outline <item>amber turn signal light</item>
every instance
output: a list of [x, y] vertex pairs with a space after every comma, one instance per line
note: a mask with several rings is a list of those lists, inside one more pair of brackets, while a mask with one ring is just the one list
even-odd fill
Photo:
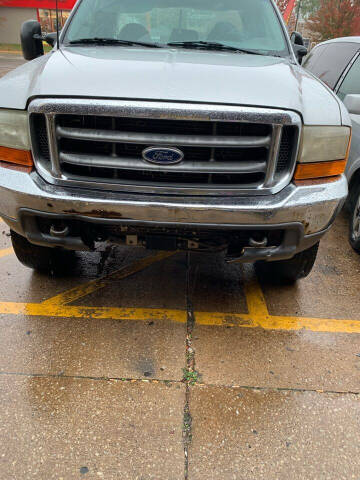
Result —
[[346, 165], [346, 160], [339, 160], [335, 161], [298, 164], [294, 176], [294, 180], [306, 180], [311, 179], [331, 177], [336, 176], [341, 174], [345, 171]]
[[21, 150], [0, 146], [0, 161], [29, 167], [33, 167], [33, 161], [31, 152], [27, 150]]

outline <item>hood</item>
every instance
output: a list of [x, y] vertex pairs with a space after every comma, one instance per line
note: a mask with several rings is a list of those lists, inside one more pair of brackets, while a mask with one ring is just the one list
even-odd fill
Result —
[[341, 120], [339, 104], [335, 96], [320, 82], [300, 67], [285, 59], [266, 56], [242, 54], [232, 52], [204, 51], [177, 49], [158, 49], [110, 46], [79, 46], [64, 48], [25, 64], [7, 75], [0, 80], [0, 107], [6, 108], [25, 109], [30, 98], [38, 97], [90, 97], [195, 102], [267, 107], [292, 110], [301, 114], [305, 124], [340, 124]]

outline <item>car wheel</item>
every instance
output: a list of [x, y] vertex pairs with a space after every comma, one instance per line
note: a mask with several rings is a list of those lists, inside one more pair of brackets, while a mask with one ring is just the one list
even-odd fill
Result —
[[259, 262], [256, 266], [257, 271], [262, 278], [270, 283], [287, 284], [292, 284], [301, 279], [307, 277], [310, 273], [315, 263], [319, 246], [319, 242], [313, 246], [295, 255], [293, 258], [286, 260], [270, 262]]
[[16, 256], [23, 265], [27, 267], [43, 273], [54, 275], [68, 273], [71, 271], [71, 267], [76, 259], [74, 252], [58, 248], [45, 247], [32, 244], [24, 237], [11, 230], [11, 239], [13, 248]]
[[360, 185], [357, 185], [351, 193], [350, 196], [350, 213], [349, 236], [349, 240], [351, 245], [356, 252], [360, 254]]

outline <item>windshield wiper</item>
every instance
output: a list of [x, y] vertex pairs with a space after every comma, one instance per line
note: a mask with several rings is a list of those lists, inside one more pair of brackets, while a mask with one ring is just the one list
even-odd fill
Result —
[[135, 41], [107, 38], [93, 37], [95, 38], [85, 38], [73, 40], [67, 43], [70, 45], [85, 45], [90, 44], [99, 45], [114, 45], [135, 46], [141, 46], [153, 48], [162, 48], [161, 45], [155, 43], [147, 42]]
[[186, 48], [196, 48], [210, 50], [228, 51], [232, 51], [240, 53], [245, 53], [259, 55], [265, 55], [262, 53], [257, 51], [240, 48], [216, 42], [198, 41], [179, 41], [177, 42], [171, 42], [167, 43], [168, 46], [172, 46]]

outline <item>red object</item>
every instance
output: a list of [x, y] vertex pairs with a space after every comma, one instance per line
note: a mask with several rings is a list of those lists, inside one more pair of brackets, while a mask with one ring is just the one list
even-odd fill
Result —
[[[29, 8], [52, 9], [56, 8], [56, 0], [0, 0], [0, 7], [16, 7]], [[76, 0], [58, 0], [58, 6], [60, 10], [71, 10], [76, 2]]]
[[283, 14], [285, 22], [288, 22], [291, 16], [291, 14], [295, 6], [296, 0], [290, 0], [287, 4], [287, 5]]

